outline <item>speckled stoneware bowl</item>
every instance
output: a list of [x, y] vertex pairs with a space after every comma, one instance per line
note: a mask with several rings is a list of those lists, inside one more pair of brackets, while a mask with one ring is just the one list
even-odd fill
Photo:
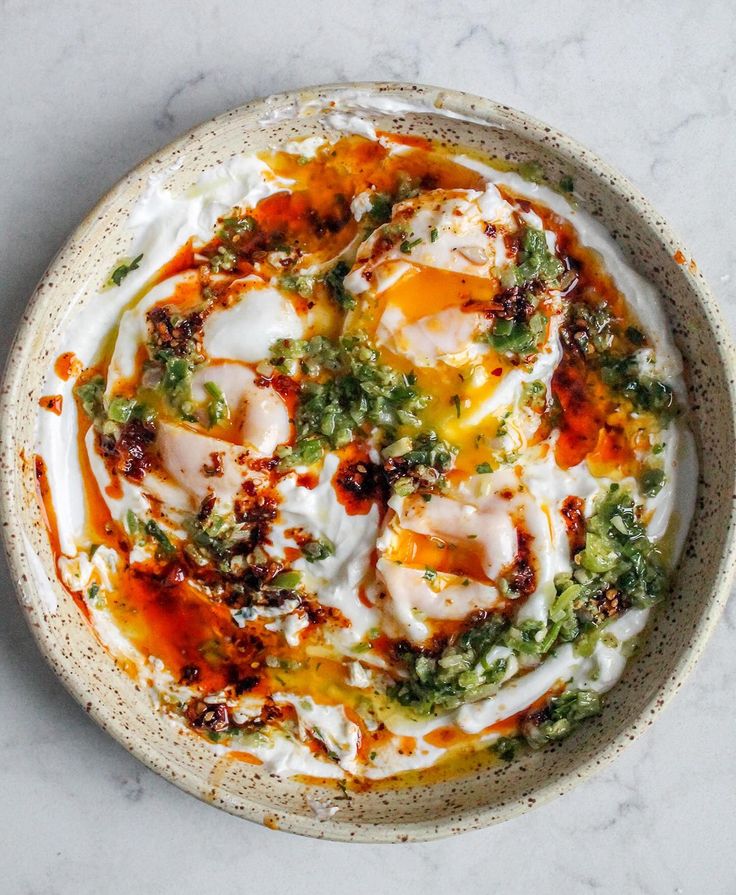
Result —
[[[402, 84], [360, 84], [316, 88], [255, 101], [195, 129], [140, 165], [99, 202], [55, 258], [31, 300], [10, 354], [2, 394], [2, 520], [12, 574], [23, 607], [42, 652], [69, 690], [94, 718], [138, 758], [183, 789], [230, 812], [279, 829], [340, 840], [399, 841], [433, 838], [505, 820], [569, 789], [612, 758], [651, 723], [693, 667], [727, 599], [734, 561], [734, 481], [736, 464], [734, 354], [723, 319], [701, 275], [667, 225], [627, 181], [572, 140], [510, 108], [459, 92]], [[539, 161], [552, 181], [572, 173], [580, 202], [609, 229], [634, 267], [658, 287], [687, 365], [693, 428], [698, 444], [701, 470], [695, 516], [670, 600], [655, 615], [647, 643], [610, 695], [603, 716], [589, 722], [569, 741], [504, 767], [481, 767], [463, 779], [427, 786], [353, 794], [331, 820], [320, 822], [308, 807], [304, 785], [270, 777], [249, 764], [217, 758], [199, 737], [178, 731], [154, 712], [146, 694], [118, 668], [96, 639], [69, 595], [59, 586], [34, 487], [34, 425], [45, 374], [63, 330], [77, 309], [94, 299], [94, 290], [128, 248], [124, 222], [150, 178], [183, 161], [168, 180], [175, 188], [186, 188], [207, 170], [236, 154], [323, 130], [316, 116], [296, 121], [287, 115], [296, 103], [332, 98], [344, 90], [357, 89], [423, 105], [429, 111], [397, 115], [366, 115], [380, 128], [424, 135], [514, 161]]]

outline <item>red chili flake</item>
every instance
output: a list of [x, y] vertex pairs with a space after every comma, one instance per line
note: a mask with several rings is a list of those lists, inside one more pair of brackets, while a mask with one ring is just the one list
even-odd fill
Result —
[[148, 449], [155, 437], [155, 433], [141, 422], [137, 420], [132, 420], [123, 427], [121, 434], [114, 446], [114, 454], [117, 458], [117, 471], [134, 481], [141, 481], [144, 475], [152, 467], [152, 460], [148, 453]]
[[527, 531], [517, 530], [518, 544], [517, 554], [514, 560], [512, 573], [509, 578], [509, 583], [512, 589], [522, 597], [528, 597], [536, 588], [536, 574], [532, 562], [531, 549], [532, 537]]
[[301, 487], [311, 490], [317, 487], [319, 480], [316, 474], [308, 472], [297, 476], [297, 484]]
[[179, 681], [182, 685], [188, 685], [193, 683], [199, 678], [200, 672], [199, 667], [193, 664], [187, 664], [182, 668]]
[[501, 367], [497, 367], [492, 371], [492, 375], [497, 377], [502, 375], [503, 370]]
[[219, 451], [210, 453], [210, 464], [204, 463], [201, 470], [206, 477], [222, 477], [224, 473], [224, 452]]
[[563, 502], [560, 509], [561, 514], [565, 520], [570, 548], [570, 550], [573, 555], [583, 548], [585, 543], [585, 529], [584, 502], [581, 498], [574, 496], [569, 496]]
[[191, 350], [192, 345], [199, 347], [204, 320], [203, 314], [198, 311], [193, 312], [183, 318], [179, 318], [176, 308], [167, 307], [155, 307], [147, 316], [154, 340], [157, 344], [170, 350], [181, 357]]
[[259, 723], [264, 724], [268, 723], [270, 721], [281, 718], [283, 714], [279, 706], [278, 706], [269, 698], [264, 704], [259, 719]]
[[241, 695], [254, 689], [260, 683], [260, 678], [255, 675], [248, 675], [241, 678], [233, 684], [236, 695]]
[[215, 732], [223, 731], [229, 727], [229, 715], [227, 706], [223, 704], [207, 706], [196, 719], [193, 726], [206, 729]]
[[352, 516], [369, 512], [374, 501], [380, 501], [384, 499], [386, 486], [379, 467], [366, 458], [351, 462], [347, 460], [342, 461], [333, 480], [339, 502], [345, 507]]
[[285, 375], [281, 374], [276, 374], [269, 380], [264, 380], [264, 387], [272, 386], [276, 392], [284, 398], [297, 395], [299, 391], [299, 385], [296, 381]]
[[603, 618], [610, 618], [615, 616], [625, 609], [629, 607], [630, 602], [621, 592], [614, 588], [608, 588], [604, 593], [596, 597], [595, 601], [599, 612]]
[[199, 521], [205, 521], [211, 514], [216, 502], [216, 497], [214, 493], [209, 493], [202, 501], [197, 517]]
[[171, 567], [163, 578], [162, 583], [162, 587], [172, 587], [183, 582], [186, 576], [183, 568], [178, 564]]
[[[331, 607], [326, 607], [321, 604], [310, 601], [304, 601], [302, 607], [306, 613], [311, 624], [323, 624], [329, 620], [335, 623], [344, 622], [345, 620], [341, 619], [339, 611]], [[345, 627], [345, 624], [340, 625]]]

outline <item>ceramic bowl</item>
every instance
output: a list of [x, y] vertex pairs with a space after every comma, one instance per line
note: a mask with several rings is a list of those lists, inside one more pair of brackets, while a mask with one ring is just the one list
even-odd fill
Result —
[[[564, 792], [606, 763], [654, 721], [665, 702], [677, 691], [702, 651], [728, 595], [734, 561], [734, 481], [736, 465], [734, 354], [723, 319], [702, 277], [669, 227], [630, 183], [571, 139], [515, 110], [475, 96], [424, 86], [375, 83], [319, 87], [254, 101], [194, 129], [137, 167], [99, 202], [59, 252], [32, 297], [10, 353], [2, 389], [2, 521], [12, 577], [39, 648], [68, 689], [97, 722], [143, 762], [190, 793], [232, 813], [283, 830], [340, 840], [401, 841], [433, 838], [502, 821]], [[696, 511], [671, 596], [654, 617], [646, 643], [608, 699], [605, 711], [565, 743], [502, 767], [480, 767], [463, 778], [437, 784], [353, 794], [332, 819], [320, 822], [307, 805], [305, 785], [270, 777], [253, 766], [216, 757], [201, 738], [179, 731], [153, 710], [146, 693], [115, 665], [55, 576], [53, 560], [34, 488], [34, 423], [45, 376], [61, 334], [77, 310], [94, 299], [94, 290], [129, 247], [124, 221], [151, 177], [165, 174], [173, 189], [182, 189], [231, 156], [323, 130], [318, 115], [296, 120], [288, 114], [301, 102], [317, 108], [342, 91], [357, 89], [380, 100], [384, 114], [364, 113], [380, 128], [424, 135], [515, 162], [538, 161], [553, 182], [572, 173], [580, 203], [607, 227], [633, 266], [658, 287], [687, 368], [693, 431], [698, 443], [700, 473]], [[396, 111], [406, 101], [426, 109], [416, 114]]]

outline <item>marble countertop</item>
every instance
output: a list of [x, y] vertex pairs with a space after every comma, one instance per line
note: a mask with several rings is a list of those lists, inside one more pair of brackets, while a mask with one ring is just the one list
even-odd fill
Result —
[[[5, 112], [0, 154], [0, 268], [2, 272], [0, 350], [4, 355], [31, 289], [63, 240], [95, 200], [140, 159], [199, 121], [251, 98], [302, 85], [345, 80], [409, 80], [465, 89], [522, 109], [571, 134], [628, 175], [683, 236], [736, 328], [736, 232], [733, 225], [736, 185], [736, 14], [731, 2], [606, 3], [581, 0], [516, 3], [323, 0], [319, 3], [230, 2], [88, 3], [77, 0], [43, 3], [5, 0], [0, 38], [0, 106]], [[505, 825], [435, 843], [387, 847], [320, 843], [257, 827], [201, 804], [147, 770], [91, 722], [47, 669], [26, 629], [3, 562], [0, 607], [0, 828], [0, 891], [9, 895], [185, 893], [223, 887], [268, 893], [295, 891], [325, 895], [372, 892], [435, 893], [446, 891], [525, 893], [736, 893], [735, 714], [727, 694], [736, 676], [736, 603], [732, 602], [694, 675], [656, 725], [609, 768], [571, 794]]]

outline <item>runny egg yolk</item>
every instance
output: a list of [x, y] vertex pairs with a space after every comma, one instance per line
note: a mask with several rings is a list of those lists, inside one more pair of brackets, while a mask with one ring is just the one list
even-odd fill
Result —
[[[349, 319], [350, 330], [364, 329], [375, 339], [382, 318], [398, 311], [402, 323], [389, 344], [377, 339], [385, 362], [407, 374], [414, 374], [420, 389], [434, 398], [423, 414], [423, 422], [458, 449], [456, 468], [458, 473], [471, 474], [488, 459], [490, 440], [498, 430], [500, 434], [508, 427], [502, 417], [485, 419], [481, 438], [478, 426], [468, 421], [492, 396], [513, 366], [508, 359], [481, 340], [485, 325], [484, 311], [490, 315], [501, 287], [496, 279], [471, 276], [438, 268], [412, 265], [390, 286], [377, 294], [372, 292], [361, 296], [360, 309]], [[410, 332], [406, 328], [426, 320], [427, 336], [431, 340], [435, 326], [437, 339], [447, 339], [448, 334], [442, 331], [443, 326], [462, 326], [466, 316], [474, 326], [469, 345], [466, 338], [460, 339], [465, 355], [458, 355], [456, 366], [452, 357], [438, 358], [433, 366], [418, 365], [408, 356]], [[442, 312], [455, 310], [457, 315], [447, 316]]]
[[397, 281], [379, 294], [361, 301], [361, 308], [350, 328], [362, 328], [370, 334], [374, 333], [381, 315], [389, 306], [399, 309], [410, 323], [452, 307], [465, 309], [469, 312], [487, 307], [498, 293], [500, 288], [497, 279], [475, 277], [439, 268], [411, 265]]
[[399, 528], [394, 533], [386, 558], [394, 562], [417, 568], [429, 569], [429, 575], [436, 573], [460, 576], [483, 582], [489, 582], [484, 567], [484, 558], [482, 548], [471, 540], [453, 542]]

